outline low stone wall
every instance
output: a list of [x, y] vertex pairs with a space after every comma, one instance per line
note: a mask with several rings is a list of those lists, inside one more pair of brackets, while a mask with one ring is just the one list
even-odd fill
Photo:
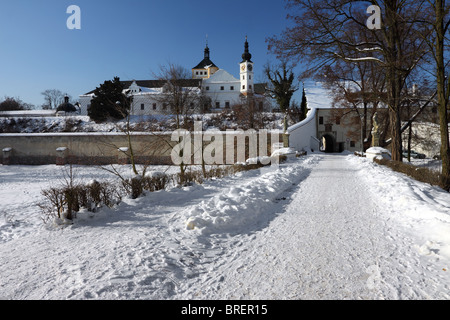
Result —
[[[1, 163], [12, 165], [33, 165], [56, 164], [60, 165], [69, 164], [96, 165], [128, 162], [128, 136], [120, 133], [63, 133], [59, 134], [0, 134]], [[171, 143], [169, 134], [147, 134], [141, 133], [131, 135], [132, 146], [136, 154], [137, 163], [170, 164]]]
[[[53, 164], [62, 165], [69, 164], [90, 165], [123, 164], [129, 163], [129, 138], [133, 149], [135, 161], [139, 164], [169, 165], [173, 164], [171, 156], [172, 150], [179, 142], [171, 141], [172, 133], [134, 133], [129, 136], [122, 133], [38, 133], [36, 134], [0, 134], [0, 163], [4, 165], [40, 165]], [[282, 141], [282, 136], [277, 134], [267, 136], [267, 151], [269, 155], [273, 151], [272, 144]], [[223, 134], [223, 140], [227, 141], [225, 137], [230, 135], [229, 131], [218, 134]], [[246, 146], [246, 154], [250, 154], [247, 141]], [[211, 142], [203, 142], [204, 147]], [[211, 135], [216, 135], [219, 133], [214, 131]], [[192, 142], [196, 141], [193, 134]], [[236, 154], [234, 159], [238, 159]], [[258, 138], [258, 146], [260, 142]]]

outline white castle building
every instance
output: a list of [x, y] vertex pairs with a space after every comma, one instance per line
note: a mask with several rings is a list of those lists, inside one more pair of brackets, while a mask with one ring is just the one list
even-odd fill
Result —
[[[266, 84], [254, 83], [254, 64], [251, 60], [252, 56], [249, 51], [249, 44], [246, 37], [244, 54], [242, 56], [242, 60], [239, 65], [240, 69], [240, 79], [236, 78], [226, 71], [216, 66], [210, 59], [210, 50], [207, 44], [204, 53], [204, 59], [192, 69], [192, 79], [183, 79], [183, 87], [185, 87], [195, 94], [202, 95], [208, 99], [210, 105], [208, 107], [211, 111], [216, 112], [233, 107], [235, 105], [242, 104], [244, 98], [252, 97], [259, 111], [270, 109], [270, 103], [266, 97]], [[164, 94], [164, 88], [168, 83], [163, 80], [136, 80], [132, 81], [121, 81], [126, 91], [133, 95], [133, 106], [131, 112], [132, 115], [149, 115], [168, 114], [167, 106], [158, 99], [158, 95]], [[94, 96], [94, 90], [80, 96], [80, 101], [81, 115], [87, 115], [91, 101]]]

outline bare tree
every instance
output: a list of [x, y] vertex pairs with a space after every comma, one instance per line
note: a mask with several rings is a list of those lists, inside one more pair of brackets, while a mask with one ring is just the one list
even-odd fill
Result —
[[[416, 22], [420, 17], [424, 1], [400, 0], [369, 1], [365, 2], [340, 0], [288, 0], [288, 8], [293, 12], [299, 10], [297, 15], [288, 16], [294, 20], [295, 26], [286, 30], [280, 38], [274, 37], [268, 39], [270, 49], [281, 56], [288, 57], [308, 62], [310, 67], [308, 71], [312, 73], [326, 65], [331, 65], [335, 62], [341, 60], [350, 63], [359, 63], [375, 62], [382, 68], [386, 78], [386, 103], [389, 108], [393, 160], [402, 161], [401, 116], [401, 96], [406, 79], [419, 62], [426, 52], [424, 42], [420, 40], [416, 33]], [[368, 17], [366, 13], [368, 3], [380, 6], [384, 15], [383, 23], [380, 30], [374, 30], [367, 28], [366, 22]], [[359, 27], [361, 33], [351, 32]]]
[[5, 96], [4, 101], [3, 100], [0, 104], [0, 111], [4, 111], [23, 110], [28, 110], [33, 108], [34, 107], [30, 104], [24, 103], [20, 98], [6, 97]]
[[200, 81], [195, 79], [191, 79], [192, 75], [188, 70], [181, 66], [173, 64], [169, 64], [166, 66], [160, 66], [159, 74], [156, 75], [163, 85], [161, 94], [154, 96], [154, 99], [164, 106], [163, 111], [164, 112], [174, 117], [175, 121], [176, 129], [188, 129], [191, 118], [195, 111], [203, 108], [202, 102], [204, 102], [204, 98], [201, 92]]
[[[176, 130], [185, 129], [193, 129], [193, 121], [192, 116], [196, 110], [203, 109], [206, 99], [202, 93], [199, 80], [191, 79], [192, 75], [188, 70], [178, 65], [172, 64], [166, 66], [161, 66], [157, 78], [161, 81], [163, 85], [161, 94], [155, 95], [154, 99], [164, 106], [162, 110], [174, 117]], [[187, 164], [183, 161], [179, 164], [180, 170], [180, 177], [181, 183], [184, 183]], [[179, 155], [185, 160], [185, 155]]]
[[65, 97], [68, 96], [70, 100], [71, 98], [69, 95], [64, 93], [59, 90], [55, 89], [50, 89], [46, 90], [41, 93], [44, 97], [45, 102], [44, 106], [48, 109], [55, 109], [64, 102]]
[[265, 76], [269, 79], [269, 84], [267, 88], [267, 92], [271, 98], [276, 100], [282, 112], [287, 112], [290, 106], [291, 99], [295, 92], [299, 89], [299, 85], [298, 81], [292, 71], [292, 66], [289, 66], [286, 60], [283, 60], [277, 68], [270, 65], [271, 64], [266, 64], [264, 70]]
[[446, 190], [450, 190], [450, 153], [449, 130], [448, 123], [450, 119], [448, 114], [450, 93], [450, 83], [448, 75], [448, 68], [450, 60], [448, 60], [449, 39], [448, 34], [450, 27], [450, 4], [444, 0], [427, 0], [426, 15], [423, 21], [424, 27], [421, 34], [428, 47], [432, 65], [434, 66], [437, 92], [437, 100], [441, 139], [441, 153], [442, 165], [441, 184]]
[[[373, 116], [377, 111], [379, 105], [383, 99], [385, 84], [385, 78], [377, 63], [373, 62], [359, 63], [348, 63], [339, 59], [332, 65], [327, 65], [323, 67], [321, 73], [316, 75], [316, 79], [322, 82], [327, 89], [332, 93], [333, 99], [333, 103], [337, 108], [333, 110], [332, 114], [335, 121], [343, 119], [347, 114], [354, 113], [356, 119], [355, 124], [360, 138], [367, 142], [370, 147], [373, 123]], [[360, 132], [362, 127], [362, 133]]]

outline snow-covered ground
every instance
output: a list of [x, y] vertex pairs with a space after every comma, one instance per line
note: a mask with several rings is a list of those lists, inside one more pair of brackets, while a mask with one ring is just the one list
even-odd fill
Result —
[[[450, 194], [379, 166], [366, 159], [348, 155], [328, 155], [316, 153], [300, 158], [292, 159], [278, 167], [268, 167], [183, 188], [174, 188], [149, 194], [136, 200], [126, 199], [114, 209], [104, 209], [94, 215], [80, 213], [74, 224], [63, 228], [43, 226], [37, 204], [43, 200], [40, 191], [58, 183], [62, 177], [61, 167], [0, 166], [0, 299], [191, 299], [196, 300], [265, 299], [450, 299]], [[109, 173], [94, 167], [75, 167], [78, 179], [112, 179]]]
[[[58, 117], [54, 116], [28, 117], [0, 117], [0, 133], [45, 133], [50, 132], [54, 133], [63, 132], [122, 132], [126, 125], [127, 119], [114, 122], [96, 123], [91, 120], [89, 116], [78, 116]], [[154, 115], [152, 116], [130, 116], [130, 125], [132, 130], [148, 132], [149, 131], [158, 131], [173, 130], [175, 126], [175, 120], [173, 115]], [[232, 120], [225, 120], [220, 113], [192, 114], [193, 121], [201, 121], [205, 130], [210, 129], [219, 129], [224, 126], [228, 128], [239, 128], [236, 119]], [[283, 124], [284, 114], [278, 113], [267, 112], [262, 114], [264, 119], [264, 127], [267, 129], [274, 129], [279, 130], [283, 128]]]

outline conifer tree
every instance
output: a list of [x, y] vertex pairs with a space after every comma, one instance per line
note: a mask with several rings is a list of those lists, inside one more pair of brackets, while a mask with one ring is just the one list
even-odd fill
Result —
[[302, 120], [306, 119], [308, 111], [307, 103], [307, 99], [305, 90], [303, 87], [302, 99], [300, 109], [300, 114], [301, 120]]
[[124, 88], [119, 77], [115, 77], [112, 81], [108, 80], [95, 89], [94, 94], [95, 95], [91, 102], [91, 105], [88, 110], [88, 114], [91, 119], [98, 123], [103, 122], [111, 118], [115, 120], [120, 120], [125, 118], [128, 114], [130, 108], [130, 104], [127, 97], [123, 93]]

